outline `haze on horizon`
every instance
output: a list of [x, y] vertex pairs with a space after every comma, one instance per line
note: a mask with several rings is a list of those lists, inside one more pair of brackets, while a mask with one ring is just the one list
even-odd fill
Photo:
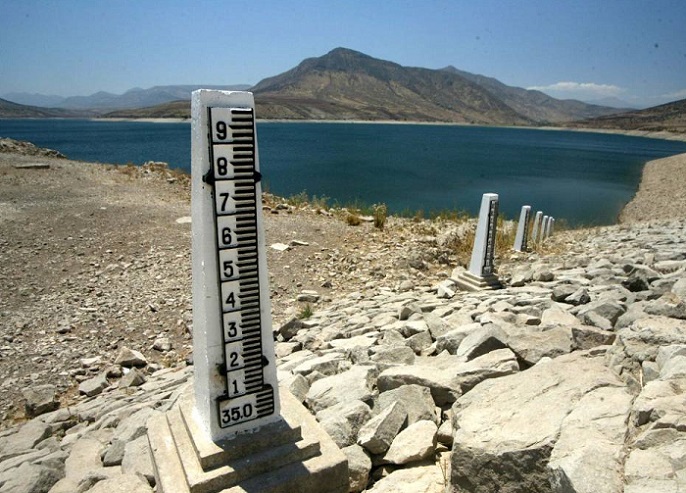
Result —
[[116, 2], [16, 0], [0, 0], [0, 95], [17, 92], [64, 96], [87, 95], [102, 91], [120, 94], [134, 87], [146, 88], [158, 85], [191, 84], [225, 85], [253, 84], [294, 67], [305, 58], [318, 57], [339, 46], [404, 65], [438, 69], [450, 65], [466, 71], [493, 77], [509, 85], [540, 90], [554, 97], [606, 103], [612, 98], [639, 108], [686, 98], [686, 3], [682, 0], [561, 0], [557, 2], [530, 0], [517, 2], [452, 0], [365, 2], [361, 0], [322, 2], [317, 0], [244, 2], [212, 0], [168, 0], [159, 3], [120, 0]]

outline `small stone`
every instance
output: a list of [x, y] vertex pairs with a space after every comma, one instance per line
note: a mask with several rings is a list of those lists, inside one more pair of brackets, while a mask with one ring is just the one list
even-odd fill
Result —
[[139, 367], [146, 366], [148, 362], [146, 358], [138, 351], [123, 347], [119, 353], [115, 361], [117, 365], [118, 364], [124, 367]]
[[172, 345], [170, 339], [166, 337], [159, 337], [154, 341], [153, 345], [153, 349], [162, 352], [168, 352], [172, 349]]
[[105, 389], [109, 386], [109, 383], [105, 374], [106, 373], [102, 373], [97, 376], [93, 378], [83, 381], [79, 386], [79, 392], [89, 397], [100, 394]]
[[281, 243], [275, 243], [269, 246], [271, 247], [271, 248], [280, 252], [282, 252], [286, 251], [290, 248], [288, 245]]
[[315, 291], [305, 290], [298, 294], [296, 299], [298, 302], [315, 303], [319, 301], [320, 295]]
[[136, 368], [132, 368], [123, 376], [119, 382], [119, 388], [125, 388], [130, 387], [139, 386], [145, 383], [146, 379], [144, 374]]
[[22, 394], [26, 400], [25, 409], [27, 417], [31, 418], [54, 410], [59, 407], [59, 403], [56, 399], [56, 386], [49, 384], [45, 384], [32, 387], [22, 390]]

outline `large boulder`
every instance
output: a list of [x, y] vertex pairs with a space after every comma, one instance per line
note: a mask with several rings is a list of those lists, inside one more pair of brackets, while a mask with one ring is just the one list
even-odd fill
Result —
[[[451, 459], [451, 474], [450, 491], [486, 493], [496, 491], [529, 493], [573, 490], [553, 490], [550, 484], [575, 482], [596, 470], [588, 467], [588, 455], [593, 449], [594, 440], [599, 436], [607, 441], [607, 449], [616, 452], [613, 457], [602, 460], [621, 460], [623, 436], [619, 437], [615, 429], [622, 420], [628, 419], [629, 409], [625, 384], [603, 364], [603, 357], [593, 357], [590, 352], [576, 352], [536, 365], [527, 371], [496, 379], [486, 380], [458, 399], [453, 407], [454, 444]], [[587, 416], [591, 416], [598, 421], [598, 429], [594, 425], [581, 442], [573, 443], [576, 431]], [[606, 435], [599, 430], [604, 419], [608, 419], [616, 426]], [[615, 407], [608, 409], [604, 401], [610, 396]], [[612, 462], [615, 472], [617, 464]], [[547, 466], [554, 459], [552, 467]]]

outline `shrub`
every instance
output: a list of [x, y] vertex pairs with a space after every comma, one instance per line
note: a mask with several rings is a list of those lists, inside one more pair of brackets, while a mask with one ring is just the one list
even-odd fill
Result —
[[373, 206], [374, 227], [380, 230], [383, 230], [387, 217], [387, 205], [383, 204], [377, 204]]

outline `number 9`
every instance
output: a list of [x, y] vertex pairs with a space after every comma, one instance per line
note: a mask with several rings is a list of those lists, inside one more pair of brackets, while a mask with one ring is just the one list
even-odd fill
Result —
[[223, 121], [218, 121], [216, 124], [216, 130], [217, 138], [220, 140], [224, 140], [226, 139], [228, 134], [227, 130], [227, 126], [225, 122]]

